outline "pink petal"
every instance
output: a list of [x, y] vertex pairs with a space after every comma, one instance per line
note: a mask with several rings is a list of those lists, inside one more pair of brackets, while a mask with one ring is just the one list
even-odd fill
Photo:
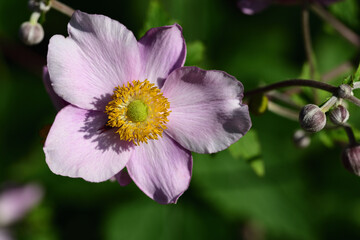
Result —
[[238, 2], [238, 6], [244, 14], [251, 15], [252, 15], [263, 10], [264, 9], [274, 1], [272, 0], [239, 0]]
[[128, 173], [126, 169], [125, 168], [122, 170], [117, 174], [115, 176], [116, 179], [120, 185], [121, 186], [125, 186], [131, 183], [132, 181], [132, 180]]
[[43, 81], [45, 88], [51, 99], [51, 100], [57, 111], [59, 111], [64, 107], [68, 105], [69, 103], [65, 101], [61, 98], [55, 93], [51, 84], [51, 82], [47, 66], [44, 66], [43, 69]]
[[43, 189], [39, 186], [35, 184], [29, 184], [22, 187], [11, 188], [6, 190], [0, 194], [0, 226], [7, 226], [19, 220], [24, 217], [26, 213], [30, 211], [33, 207], [39, 203], [43, 196]]
[[173, 70], [184, 65], [186, 54], [186, 48], [185, 41], [182, 34], [182, 28], [177, 24], [172, 25], [150, 29], [139, 41], [139, 44], [143, 66], [142, 71], [142, 76], [141, 81], [147, 79], [161, 87], [164, 81]]
[[192, 172], [192, 157], [190, 152], [183, 148], [167, 135], [163, 133], [163, 137], [157, 140], [150, 140], [148, 144], [142, 144], [139, 146], [134, 148], [134, 152], [130, 160], [127, 164], [128, 173], [139, 188], [148, 196], [161, 204], [176, 203], [177, 200], [188, 187], [189, 186]]
[[48, 55], [48, 67], [53, 87], [56, 93], [65, 100], [72, 104], [85, 109], [92, 110], [104, 110], [104, 106], [108, 103], [115, 87], [133, 80], [137, 80], [139, 75], [140, 67], [140, 54], [138, 45], [133, 33], [120, 23], [105, 16], [99, 15], [91, 15], [77, 11], [73, 15], [68, 26], [68, 30], [70, 37], [66, 38], [60, 35], [53, 36], [50, 40]]
[[223, 150], [241, 138], [251, 128], [251, 121], [247, 106], [242, 104], [243, 90], [243, 85], [232, 76], [220, 71], [207, 71], [194, 67], [184, 67], [176, 70], [168, 77], [162, 89], [163, 95], [169, 99], [171, 112], [168, 118], [166, 133], [188, 150], [200, 153], [212, 153]]
[[101, 112], [84, 110], [70, 105], [61, 110], [57, 115], [46, 140], [44, 148], [47, 163], [51, 170], [56, 174], [72, 177], [80, 177], [91, 182], [101, 182], [109, 179], [122, 170], [130, 157], [132, 145], [128, 142], [120, 141], [119, 136], [115, 131], [117, 129], [106, 129], [105, 125], [107, 121], [107, 117], [105, 113]]

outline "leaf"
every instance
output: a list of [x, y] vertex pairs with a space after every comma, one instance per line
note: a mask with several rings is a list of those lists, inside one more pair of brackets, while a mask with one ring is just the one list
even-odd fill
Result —
[[330, 12], [336, 16], [339, 20], [350, 26], [354, 28], [358, 27], [360, 22], [359, 19], [359, 5], [357, 0], [348, 0], [344, 1], [339, 1], [329, 6], [330, 10]]
[[205, 55], [205, 48], [204, 44], [200, 41], [192, 41], [194, 42], [187, 43], [187, 54], [186, 61], [185, 65], [189, 66], [200, 65], [204, 61]]
[[265, 175], [265, 168], [264, 163], [261, 157], [261, 148], [256, 131], [252, 128], [248, 133], [243, 136], [240, 140], [230, 146], [229, 149], [230, 154], [235, 158], [241, 158], [245, 160], [251, 167], [257, 175], [261, 177]]
[[151, 0], [153, 1], [150, 1], [145, 22], [145, 23], [139, 34], [139, 36], [143, 36], [150, 28], [158, 27], [166, 25], [170, 25], [176, 22], [175, 20], [170, 19], [170, 18], [163, 8], [159, 1], [155, 0]]
[[[269, 239], [279, 239], [268, 236], [281, 236], [281, 239], [315, 239], [310, 226], [311, 222], [306, 216], [306, 209], [304, 212], [301, 192], [298, 191], [297, 185], [292, 178], [285, 177], [284, 174], [295, 177], [289, 170], [288, 166], [284, 167], [285, 172], [278, 174], [277, 180], [267, 177], [261, 178], [254, 176], [244, 161], [239, 161], [233, 157], [230, 151], [223, 151], [213, 156], [194, 154], [194, 162], [197, 173], [193, 178], [192, 184], [197, 185], [197, 189], [201, 189], [202, 195], [223, 214], [228, 218], [233, 219], [241, 219], [245, 220], [255, 219], [264, 227]], [[285, 179], [280, 180], [278, 177], [282, 175]]]
[[360, 81], [360, 63], [354, 75], [353, 81], [358, 82], [356, 81]]
[[135, 201], [124, 203], [109, 211], [104, 227], [105, 237], [106, 240], [115, 240], [120, 239], [133, 240], [137, 239], [158, 240], [164, 240], [169, 239], [176, 240], [187, 239], [192, 240], [205, 239], [230, 239], [229, 230], [226, 222], [200, 206], [187, 205], [182, 202], [175, 205], [161, 205], [147, 198], [146, 201]]
[[331, 137], [324, 131], [321, 131], [317, 133], [317, 135], [322, 143], [327, 147], [329, 148], [333, 148], [334, 147], [334, 143]]

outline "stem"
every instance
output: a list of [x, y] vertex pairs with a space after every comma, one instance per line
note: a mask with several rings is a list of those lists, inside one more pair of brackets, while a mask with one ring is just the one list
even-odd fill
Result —
[[50, 3], [51, 7], [66, 15], [70, 17], [72, 17], [73, 14], [75, 10], [68, 6], [56, 0], [50, 0]]
[[270, 101], [268, 103], [268, 110], [286, 118], [293, 120], [298, 121], [298, 113], [297, 113], [279, 105], [274, 103]]
[[356, 97], [351, 95], [346, 98], [346, 99], [350, 101], [355, 104], [355, 105], [360, 106], [360, 99], [359, 99]]
[[344, 73], [347, 72], [353, 68], [353, 67], [350, 61], [346, 61], [323, 75], [322, 77], [322, 81], [325, 82], [327, 82]]
[[29, 22], [34, 25], [35, 25], [37, 24], [39, 19], [41, 15], [39, 12], [33, 12], [31, 15]]
[[302, 106], [301, 106], [296, 103], [287, 95], [283, 93], [274, 91], [272, 92], [267, 94], [268, 98], [271, 100], [277, 100], [281, 101], [289, 106], [293, 108], [299, 109], [300, 110]]
[[310, 78], [313, 79], [314, 79], [315, 70], [313, 57], [313, 53], [311, 40], [311, 36], [309, 24], [309, 17], [308, 4], [306, 0], [302, 11], [302, 22], [303, 32], [304, 42], [307, 60], [309, 64], [310, 74]]
[[356, 140], [352, 129], [349, 125], [345, 125], [347, 126], [344, 126], [344, 130], [346, 131], [349, 141], [350, 146], [352, 146], [356, 145]]
[[336, 96], [332, 96], [326, 103], [322, 105], [320, 109], [321, 109], [321, 111], [325, 113], [337, 102], [338, 98]]
[[352, 44], [357, 47], [360, 48], [360, 37], [354, 32], [337, 19], [327, 11], [319, 4], [315, 3], [311, 5], [311, 9], [317, 14], [324, 20], [334, 27], [335, 30], [339, 32], [342, 36]]
[[324, 90], [334, 94], [337, 92], [337, 87], [333, 86], [329, 84], [312, 80], [296, 79], [290, 79], [292, 80], [287, 80], [268, 85], [268, 86], [261, 87], [256, 89], [245, 92], [244, 95], [245, 97], [249, 97], [249, 96], [258, 94], [285, 87], [298, 86], [311, 87]]
[[354, 82], [353, 87], [353, 89], [359, 89], [360, 87], [360, 82]]

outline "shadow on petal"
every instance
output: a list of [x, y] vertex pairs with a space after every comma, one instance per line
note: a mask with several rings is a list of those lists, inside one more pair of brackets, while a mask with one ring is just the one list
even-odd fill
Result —
[[[96, 143], [96, 149], [105, 152], [111, 150], [119, 154], [120, 152], [128, 151], [135, 146], [132, 142], [126, 141], [121, 140], [119, 135], [120, 134], [116, 133], [117, 128], [113, 128], [106, 125], [108, 118], [106, 113], [98, 111], [88, 111], [85, 117], [83, 125], [79, 131], [84, 133], [84, 138], [92, 142]], [[94, 106], [105, 106], [110, 96], [106, 95], [107, 96], [102, 96], [94, 102]], [[102, 108], [105, 109], [105, 107]]]

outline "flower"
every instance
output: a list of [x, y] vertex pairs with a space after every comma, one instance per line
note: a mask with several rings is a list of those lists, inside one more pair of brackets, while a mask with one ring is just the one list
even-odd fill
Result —
[[183, 67], [186, 53], [186, 48], [181, 28], [178, 24], [150, 29], [138, 42], [131, 31], [118, 22], [102, 15], [90, 15], [76, 10], [68, 26], [69, 38], [57, 35], [50, 39], [48, 54], [48, 68], [52, 86], [56, 94], [70, 104], [59, 111], [46, 139], [44, 150], [48, 166], [56, 174], [72, 177], [79, 177], [91, 182], [99, 182], [109, 180], [115, 176], [121, 185], [125, 185], [132, 180], [146, 195], [162, 204], [175, 203], [181, 194], [188, 188], [192, 173], [192, 160], [191, 151], [202, 153], [211, 153], [223, 150], [243, 136], [252, 127], [247, 106], [242, 104], [243, 85], [233, 77], [222, 71], [207, 71], [194, 67]]
[[358, 176], [360, 176], [360, 144], [352, 144], [348, 146], [343, 150], [341, 157], [342, 162], [345, 168], [350, 172]]
[[[267, 7], [271, 4], [275, 3], [276, 4], [290, 4], [288, 5], [294, 4], [298, 4], [302, 3], [302, 0], [239, 0], [238, 2], [238, 6], [244, 14], [251, 15], [261, 11]], [[311, 2], [317, 2], [321, 4], [330, 4], [340, 0], [308, 0]]]
[[9, 240], [13, 239], [9, 227], [13, 224], [21, 219], [33, 208], [40, 202], [43, 197], [44, 193], [42, 187], [34, 183], [30, 183], [23, 186], [17, 187], [12, 187], [6, 189], [0, 193], [0, 240]]

